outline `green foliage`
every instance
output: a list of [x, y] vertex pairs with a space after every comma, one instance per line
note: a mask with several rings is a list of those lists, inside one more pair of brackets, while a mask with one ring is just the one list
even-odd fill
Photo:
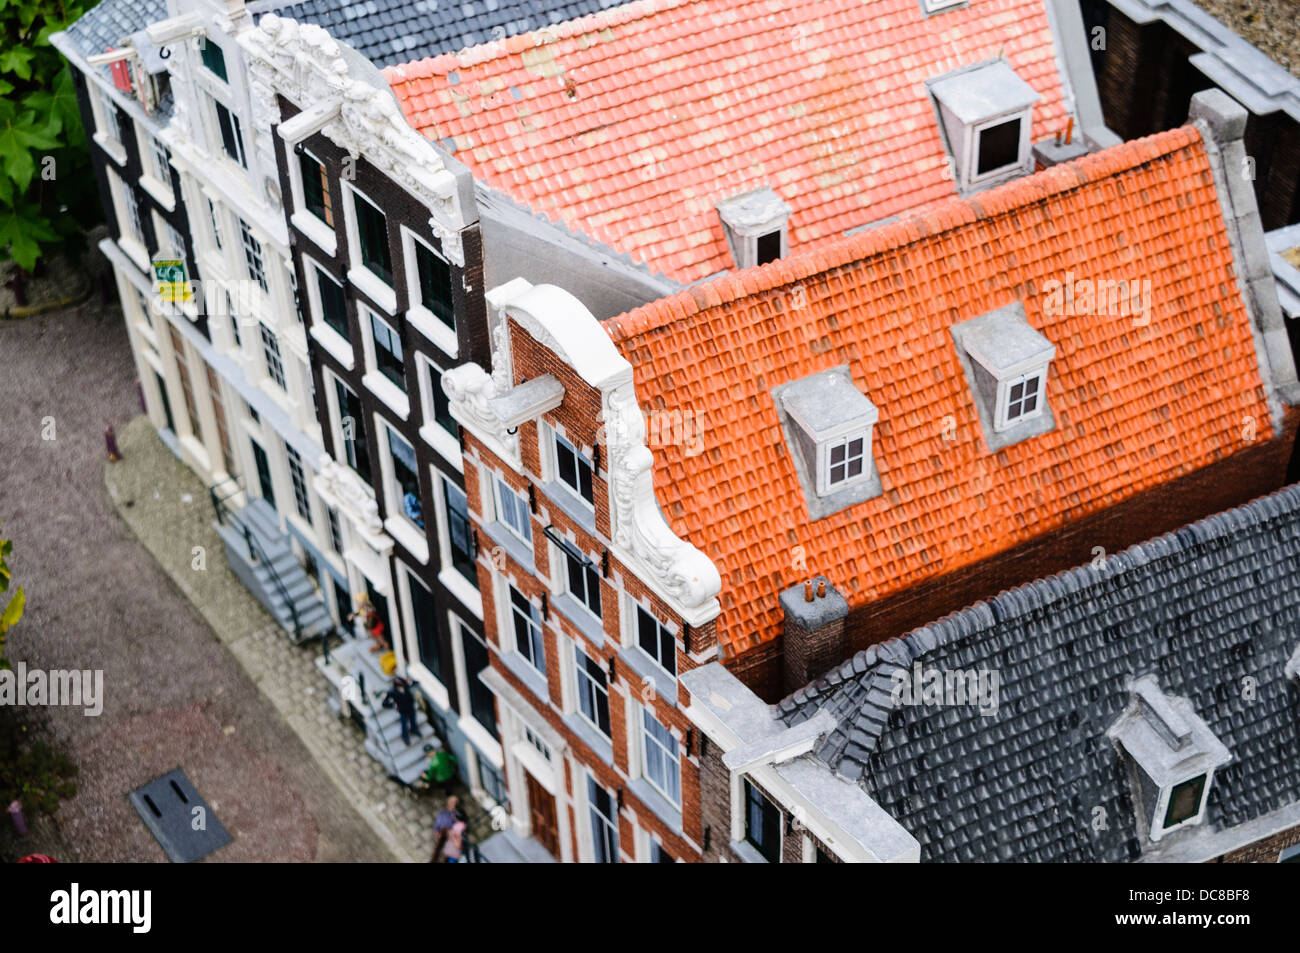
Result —
[[[4, 655], [5, 634], [21, 619], [25, 605], [25, 598], [22, 588], [17, 588], [13, 595], [4, 600], [0, 600], [0, 670], [9, 668], [9, 664]], [[7, 558], [12, 550], [12, 543], [8, 540], [0, 539], [0, 593], [7, 593], [10, 583], [11, 572], [7, 564]]]
[[44, 742], [30, 737], [29, 726], [13, 714], [0, 710], [0, 811], [16, 799], [30, 815], [35, 812], [52, 813], [57, 809], [60, 800], [72, 797], [76, 792], [76, 767], [66, 756], [54, 750]]
[[74, 89], [71, 69], [49, 42], [49, 36], [76, 21], [96, 0], [0, 0], [0, 35], [6, 38], [0, 53], [0, 261], [10, 260], [29, 272], [40, 258], [58, 250], [79, 251], [83, 246], [82, 233], [99, 218], [99, 208]]

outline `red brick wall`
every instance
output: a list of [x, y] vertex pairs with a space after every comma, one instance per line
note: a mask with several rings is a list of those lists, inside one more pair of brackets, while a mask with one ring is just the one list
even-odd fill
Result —
[[1300, 826], [1296, 826], [1262, 839], [1244, 847], [1216, 858], [1213, 862], [1220, 863], [1276, 863], [1282, 850], [1300, 844]]

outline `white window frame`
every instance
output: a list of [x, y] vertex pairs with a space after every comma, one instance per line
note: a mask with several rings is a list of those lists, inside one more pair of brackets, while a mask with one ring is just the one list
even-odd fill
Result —
[[[606, 788], [589, 772], [584, 772], [587, 783], [582, 788], [582, 801], [587, 815], [586, 838], [590, 860], [596, 863], [595, 836], [595, 825], [599, 823], [606, 828], [612, 839], [612, 857], [609, 861], [616, 863], [621, 862], [621, 849], [619, 833], [619, 811], [616, 793]], [[598, 811], [591, 797], [591, 788], [592, 784], [608, 796], [613, 814], [612, 818], [607, 817]]]
[[[361, 382], [377, 397], [404, 420], [410, 419], [410, 399], [404, 388], [396, 384], [377, 368], [377, 346], [374, 336], [374, 320], [385, 326], [401, 348], [400, 332], [391, 316], [386, 316], [363, 302], [357, 302], [358, 313], [362, 342], [365, 371]], [[403, 346], [401, 358], [403, 365], [403, 381], [406, 377], [407, 352]]]
[[[495, 521], [504, 527], [519, 540], [531, 548], [533, 541], [531, 521], [532, 516], [527, 497], [514, 489], [498, 474], [491, 474], [494, 483], [492, 496]], [[504, 513], [509, 508], [510, 513]]]
[[[591, 657], [580, 644], [573, 642], [574, 653], [570, 660], [573, 667], [574, 713], [602, 737], [612, 742], [613, 734], [613, 709], [608, 674], [600, 660]], [[583, 709], [584, 687], [587, 683], [591, 683], [593, 693], [600, 691], [599, 687], [594, 685], [594, 681], [581, 665], [580, 659], [589, 659], [600, 668], [605, 678], [604, 693], [610, 721], [608, 733], [589, 717]], [[593, 707], [599, 709], [593, 696], [592, 701]]]
[[957, 6], [966, 4], [970, 0], [921, 0], [925, 14], [933, 14]]
[[[1023, 169], [1028, 161], [1032, 131], [1032, 105], [1020, 108], [972, 124], [965, 131], [965, 145], [967, 184], [969, 188], [976, 188], [986, 183], [1005, 178], [1014, 171]], [[979, 174], [978, 163], [980, 139], [984, 130], [998, 126], [1017, 118], [1020, 119], [1020, 139], [1016, 162]]]
[[445, 484], [449, 483], [459, 492], [465, 493], [467, 509], [469, 505], [469, 497], [465, 490], [451, 481], [435, 467], [430, 466], [429, 471], [432, 479], [433, 497], [437, 531], [436, 535], [439, 552], [439, 581], [467, 608], [481, 620], [483, 616], [482, 596], [475, 584], [469, 582], [453, 564], [450, 537], [450, 523], [446, 499]]
[[[623, 646], [655, 665], [657, 669], [676, 679], [678, 671], [676, 655], [678, 646], [677, 642], [680, 632], [673, 626], [665, 623], [649, 606], [638, 601], [629, 593], [624, 592], [625, 608], [623, 622]], [[662, 646], [662, 635], [666, 633], [670, 638], [672, 645], [674, 669], [671, 673], [664, 667], [659, 659], [646, 652], [640, 641], [640, 613], [647, 615], [656, 624], [656, 634]]]
[[[996, 408], [994, 429], [999, 433], [1025, 422], [1036, 419], [1042, 415], [1045, 409], [1045, 385], [1049, 366], [1045, 364], [1037, 368], [997, 380]], [[1036, 377], [1038, 381], [1035, 408], [1012, 418], [1008, 416], [1011, 389], [1015, 385]], [[1025, 393], [1021, 399], [1022, 406], [1029, 394]]]
[[[659, 720], [650, 705], [639, 706], [641, 714], [637, 731], [641, 761], [641, 773], [643, 780], [675, 807], [680, 808], [682, 803], [681, 752], [681, 743], [668, 726]], [[652, 777], [650, 771], [650, 755], [653, 750], [663, 760], [664, 770], [674, 775], [676, 792], [672, 793]], [[652, 720], [671, 740], [675, 751], [670, 753], [663, 741], [654, 735], [646, 719]]]
[[[1160, 789], [1151, 821], [1149, 837], [1153, 841], [1158, 841], [1184, 828], [1199, 825], [1204, 821], [1207, 809], [1209, 795], [1212, 788], [1216, 771], [1211, 769], [1191, 775], [1176, 783]], [[1186, 819], [1171, 826], [1165, 826], [1164, 821], [1174, 789], [1180, 784], [1194, 780], [1204, 774], [1205, 782], [1201, 792], [1197, 811]]]
[[94, 93], [90, 99], [96, 130], [91, 138], [120, 166], [124, 166], [128, 160], [124, 144], [121, 140], [121, 130], [118, 118], [118, 107], [109, 93], [100, 86], [94, 85]]
[[266, 270], [264, 244], [254, 232], [253, 227], [244, 218], [238, 217], [241, 243], [244, 259], [245, 273], [251, 281], [255, 282], [264, 294], [269, 294], [269, 281]]
[[[323, 367], [322, 372], [331, 432], [336, 453], [341, 450], [337, 462], [346, 467], [355, 477], [355, 483], [361, 486], [373, 496], [374, 491], [369, 482], [363, 480], [349, 461], [346, 446], [350, 441], [346, 439], [343, 430], [343, 418], [342, 409], [339, 405], [337, 390], [338, 385], [355, 394], [355, 392], [348, 382], [327, 367]], [[360, 436], [354, 434], [353, 440]]]
[[210, 241], [208, 242], [215, 252], [224, 254], [225, 247], [222, 235], [222, 227], [220, 219], [222, 214], [218, 201], [205, 193], [204, 198], [208, 207], [209, 227], [207, 237]]
[[383, 214], [387, 225], [389, 217], [381, 205], [373, 200], [351, 183], [343, 182], [345, 227], [348, 249], [348, 279], [389, 315], [397, 315], [397, 302], [395, 289], [363, 264], [361, 257], [358, 216], [355, 203], [359, 200], [366, 202]]
[[[502, 629], [510, 635], [508, 649], [521, 658], [542, 678], [546, 678], [547, 664], [545, 649], [545, 630], [539, 608], [527, 594], [518, 588], [508, 579], [502, 577], [503, 603], [506, 618]], [[529, 654], [519, 651], [516, 619], [522, 619], [529, 633]], [[524, 616], [513, 598], [516, 592], [529, 606], [529, 614]], [[537, 665], [535, 656], [540, 646], [542, 666]]]
[[[823, 439], [818, 447], [818, 469], [817, 478], [819, 495], [828, 495], [856, 485], [872, 477], [872, 427], [868, 426], [862, 429], [852, 430], [843, 434]], [[833, 482], [831, 476], [832, 466], [831, 457], [832, 449], [844, 445], [846, 454], [844, 463], [846, 472], [845, 479]], [[857, 476], [847, 476], [848, 463], [857, 457], [849, 455], [849, 445], [856, 439], [863, 439], [862, 468]]]
[[301, 168], [300, 158], [302, 154], [319, 164], [326, 176], [325, 188], [329, 193], [328, 168], [322, 160], [309, 150], [300, 145], [287, 147], [289, 162], [289, 174], [294, 210], [290, 217], [291, 224], [304, 234], [330, 257], [335, 256], [337, 249], [337, 238], [336, 229], [338, 218], [337, 210], [331, 207], [336, 223], [331, 225], [323, 221], [305, 206], [305, 190]]
[[287, 393], [288, 387], [288, 381], [285, 369], [283, 349], [280, 347], [279, 338], [274, 329], [269, 326], [263, 321], [259, 321], [259, 340], [261, 344], [264, 368], [267, 378], [273, 382], [283, 392]]
[[146, 129], [143, 125], [137, 124], [137, 142], [141, 158], [142, 172], [140, 178], [141, 187], [150, 193], [158, 203], [169, 211], [174, 210], [174, 195], [171, 183], [170, 168], [170, 151], [156, 135]]
[[[385, 528], [399, 540], [407, 550], [423, 564], [428, 562], [429, 552], [425, 528], [417, 525], [407, 516], [403, 504], [404, 493], [397, 479], [395, 467], [392, 440], [394, 436], [408, 445], [415, 457], [416, 450], [392, 425], [380, 415], [375, 415], [374, 425], [380, 438], [382, 452], [380, 461], [383, 489], [388, 517], [384, 523]], [[417, 455], [415, 474], [419, 481], [419, 461]], [[425, 525], [428, 526], [428, 514], [424, 513]]]
[[[414, 571], [397, 558], [396, 562], [401, 571], [395, 574], [401, 606], [401, 614], [404, 631], [410, 634], [413, 651], [412, 657], [406, 660], [407, 669], [430, 696], [439, 711], [455, 713], [450, 704], [450, 695], [446, 685], [425, 663], [421, 654], [414, 610], [414, 602], [411, 592], [414, 584], [433, 594]], [[452, 669], [451, 673], [443, 672], [444, 676], [450, 675], [454, 683], [457, 664], [454, 651], [450, 663]], [[437, 631], [437, 619], [430, 621]]]
[[[575, 501], [594, 513], [595, 509], [596, 480], [597, 474], [592, 458], [587, 456], [557, 428], [547, 427], [550, 438], [547, 442], [548, 462], [551, 480], [565, 490]], [[579, 461], [585, 462], [592, 475], [592, 500], [588, 501], [581, 491], [580, 470], [574, 474], [579, 486], [575, 487], [567, 483], [561, 475], [558, 459], [558, 448], [561, 443], [567, 446]]]
[[152, 273], [149, 254], [144, 242], [143, 223], [141, 218], [138, 200], [125, 181], [115, 170], [108, 167], [107, 172], [120, 234], [119, 243], [123, 249], [144, 272]]
[[322, 265], [305, 253], [302, 258], [307, 276], [307, 295], [311, 318], [309, 333], [326, 351], [348, 370], [353, 370], [355, 366], [355, 355], [351, 342], [326, 322], [323, 312], [323, 303], [320, 296], [319, 283], [322, 278], [335, 285], [345, 292], [345, 319], [346, 317], [346, 293], [343, 285], [336, 281]]
[[[242, 175], [249, 171], [247, 149], [244, 130], [238, 111], [225, 103], [221, 98], [210, 94], [215, 136], [213, 155], [233, 168], [237, 168]], [[232, 157], [226, 149], [222, 134], [219, 110], [224, 110], [231, 120], [237, 156]], [[219, 78], [209, 74], [214, 81]]]
[[437, 421], [433, 393], [435, 376], [439, 387], [444, 371], [426, 355], [416, 350], [415, 354], [418, 385], [420, 390], [422, 426], [419, 431], [420, 436], [457, 470], [464, 473], [463, 456], [458, 438], [447, 430]]
[[[604, 607], [599, 564], [584, 553], [581, 559], [551, 539], [546, 540], [552, 552], [553, 592], [564, 595], [580, 605], [585, 615], [603, 628]], [[595, 572], [597, 601], [601, 608], [600, 614], [592, 610], [586, 598], [589, 592], [580, 595], [573, 592], [570, 587], [569, 559], [577, 559], [583, 566], [584, 590], [588, 582], [588, 572]], [[570, 545], [580, 553], [582, 549], [570, 540]]]
[[[422, 304], [416, 248], [417, 244], [454, 270], [451, 262], [436, 250], [430, 244], [403, 225], [400, 229], [405, 277], [407, 285], [409, 307], [406, 316], [412, 327], [419, 331], [451, 359], [458, 358], [458, 335], [455, 327], [448, 327], [441, 319]], [[456, 317], [453, 309], [453, 326]]]

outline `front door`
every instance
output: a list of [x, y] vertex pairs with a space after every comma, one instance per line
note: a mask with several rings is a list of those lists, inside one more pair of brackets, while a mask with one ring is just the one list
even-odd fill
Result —
[[530, 822], [533, 836], [557, 861], [561, 859], [559, 847], [559, 837], [555, 799], [530, 773], [524, 771], [530, 811]]
[[262, 498], [274, 508], [275, 502], [269, 462], [264, 450], [257, 442], [250, 440], [259, 481]]

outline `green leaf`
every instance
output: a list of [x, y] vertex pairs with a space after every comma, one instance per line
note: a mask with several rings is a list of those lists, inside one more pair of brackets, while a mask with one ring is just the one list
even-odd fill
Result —
[[35, 110], [27, 110], [7, 122], [0, 120], [0, 158], [9, 177], [18, 185], [19, 189], [25, 191], [35, 170], [35, 161], [30, 150], [55, 148], [59, 142], [48, 131], [37, 126]]
[[25, 47], [11, 47], [0, 53], [0, 72], [7, 73], [12, 73], [24, 80], [30, 79], [32, 74], [31, 69], [31, 60], [35, 54], [33, 50]]
[[0, 95], [5, 95], [12, 91], [14, 88], [12, 84], [4, 80], [0, 79]]
[[23, 204], [7, 209], [0, 209], [0, 248], [8, 246], [10, 258], [22, 269], [30, 272], [41, 253], [39, 241], [52, 242], [57, 240], [57, 236], [41, 213], [39, 207], [33, 204]]
[[0, 634], [15, 626], [23, 614], [25, 603], [24, 591], [20, 588], [15, 591], [4, 611], [0, 615]]

